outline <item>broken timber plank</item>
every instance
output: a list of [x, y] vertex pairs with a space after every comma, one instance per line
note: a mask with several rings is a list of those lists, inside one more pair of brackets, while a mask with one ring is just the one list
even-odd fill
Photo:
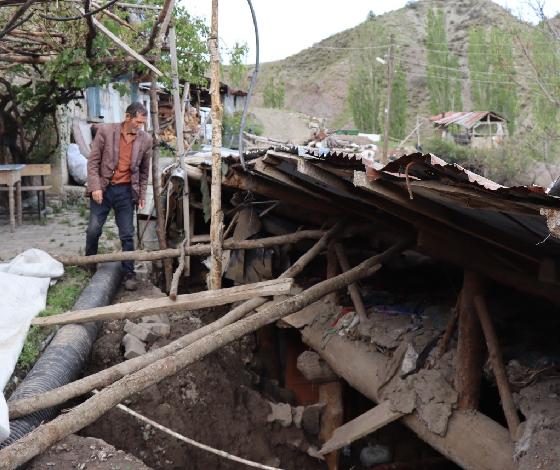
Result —
[[253, 284], [211, 291], [180, 295], [173, 301], [167, 298], [149, 299], [113, 305], [86, 310], [82, 310], [46, 317], [35, 318], [32, 323], [38, 325], [54, 325], [91, 322], [112, 319], [132, 319], [169, 311], [192, 310], [231, 303], [255, 297], [288, 294], [292, 286], [293, 278], [285, 278]]
[[405, 414], [396, 411], [392, 411], [390, 401], [386, 400], [372, 409], [335, 430], [331, 439], [327, 441], [319, 451], [319, 455], [324, 455], [351, 443], [360, 438], [365, 436], [398, 419]]
[[[421, 422], [416, 413], [402, 417], [400, 421], [418, 435], [421, 439], [465, 470], [520, 470], [513, 460], [514, 445], [510, 440], [509, 431], [480, 412], [463, 412], [455, 409], [450, 417], [446, 436], [441, 436], [431, 432], [425, 424]], [[382, 353], [370, 351], [365, 344], [345, 339], [336, 335], [332, 337], [325, 348], [321, 349], [321, 340], [323, 332], [320, 325], [315, 324], [302, 329], [302, 336], [305, 343], [315, 349], [334, 371], [358, 391], [375, 402], [379, 402], [379, 390], [386, 366], [387, 359]]]

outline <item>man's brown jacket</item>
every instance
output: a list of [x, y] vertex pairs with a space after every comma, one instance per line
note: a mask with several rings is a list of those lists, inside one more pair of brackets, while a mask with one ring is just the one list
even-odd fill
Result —
[[[100, 190], [105, 191], [117, 168], [118, 163], [122, 123], [101, 124], [92, 145], [92, 149], [87, 163], [87, 175], [88, 187], [85, 195], [90, 195], [93, 191]], [[145, 199], [146, 190], [149, 176], [150, 154], [152, 139], [146, 132], [140, 130], [133, 144], [130, 169], [131, 174], [132, 197], [134, 202]]]

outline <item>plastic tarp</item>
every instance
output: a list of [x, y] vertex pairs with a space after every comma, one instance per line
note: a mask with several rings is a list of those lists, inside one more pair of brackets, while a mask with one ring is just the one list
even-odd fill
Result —
[[80, 152], [79, 146], [76, 144], [69, 144], [67, 151], [67, 163], [69, 172], [73, 179], [79, 184], [85, 185], [87, 182], [87, 158], [83, 156]]
[[[47, 292], [52, 278], [60, 277], [64, 272], [63, 265], [48, 254], [38, 249], [30, 249], [17, 256], [9, 263], [0, 265], [0, 365], [0, 383], [3, 389], [11, 376], [22, 348], [33, 318], [39, 313], [46, 308]], [[8, 408], [4, 395], [0, 399], [0, 443], [10, 435]]]

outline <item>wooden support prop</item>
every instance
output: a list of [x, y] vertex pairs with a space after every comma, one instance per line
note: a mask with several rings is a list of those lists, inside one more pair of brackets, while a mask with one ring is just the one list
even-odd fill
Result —
[[466, 269], [464, 273], [463, 288], [461, 298], [458, 331], [457, 361], [456, 380], [455, 386], [459, 395], [458, 402], [458, 408], [464, 410], [477, 410], [479, 406], [482, 371], [484, 360], [484, 337], [481, 325], [473, 301], [475, 297], [483, 292], [482, 278], [476, 273]]
[[365, 436], [398, 419], [405, 414], [391, 410], [391, 404], [388, 399], [367, 412], [338, 428], [334, 432], [332, 437], [325, 443], [318, 453], [324, 455], [351, 443], [360, 438]]
[[[510, 440], [508, 430], [481, 413], [466, 412], [454, 410], [449, 420], [446, 436], [441, 436], [430, 431], [426, 425], [420, 421], [416, 413], [402, 417], [401, 421], [424, 441], [465, 470], [519, 470], [513, 459], [514, 446]], [[334, 335], [323, 350], [320, 346], [323, 333], [321, 325], [314, 324], [303, 328], [302, 333], [304, 342], [317, 351], [336, 373], [344, 379], [354, 388], [373, 401], [380, 402], [379, 392], [386, 369], [387, 359], [382, 353], [370, 351], [367, 345]]]
[[455, 308], [452, 309], [448, 323], [444, 334], [438, 349], [437, 356], [438, 359], [442, 357], [445, 353], [450, 342], [457, 324], [462, 293], [462, 290], [459, 294]]
[[78, 431], [94, 421], [128, 397], [143, 390], [180, 371], [220, 348], [264, 326], [299, 310], [322, 298], [329, 293], [370, 275], [380, 269], [383, 264], [415, 243], [415, 240], [407, 239], [398, 243], [380, 255], [370, 258], [346, 273], [315, 285], [300, 294], [226, 327], [216, 333], [209, 335], [172, 355], [120, 380], [64, 414], [47, 423], [40, 426], [11, 445], [0, 450], [0, 469], [12, 469], [18, 467], [70, 434]]
[[[167, 246], [165, 233], [163, 208], [161, 202], [161, 186], [159, 163], [159, 144], [160, 134], [158, 112], [157, 87], [157, 83], [154, 73], [150, 74], [151, 79], [150, 92], [150, 111], [152, 116], [153, 142], [152, 173], [152, 182], [154, 199], [154, 203], [156, 210], [157, 223], [156, 230], [159, 246], [161, 250], [165, 250]], [[172, 261], [169, 259], [165, 259], [164, 264], [166, 284], [166, 292], [170, 291], [173, 273], [172, 266]], [[91, 260], [90, 263], [96, 262]]]
[[218, 290], [179, 295], [175, 301], [167, 298], [147, 299], [95, 308], [87, 310], [80, 310], [62, 314], [36, 318], [32, 320], [32, 324], [41, 325], [56, 325], [108, 320], [113, 319], [133, 319], [169, 311], [181, 311], [193, 310], [231, 303], [242, 300], [246, 300], [255, 297], [281, 295], [289, 293], [293, 280], [289, 278], [283, 278], [259, 283], [232, 287]]
[[[151, 351], [144, 355], [121, 363], [95, 374], [37, 396], [28, 397], [9, 403], [10, 418], [14, 419], [40, 410], [61, 404], [71, 399], [89, 392], [94, 389], [107, 386], [119, 379], [170, 355], [202, 338], [223, 328], [241, 319], [268, 301], [269, 297], [257, 297], [243, 303], [213, 323], [205, 326], [161, 348]], [[307, 252], [303, 255], [287, 270], [280, 277], [281, 279], [292, 278], [300, 274], [307, 265], [327, 247], [331, 239], [341, 234], [347, 220], [341, 220], [334, 226]]]
[[[327, 440], [331, 438], [333, 434], [343, 423], [344, 414], [343, 399], [343, 381], [333, 381], [335, 382], [321, 383], [319, 386], [319, 402], [326, 404], [321, 420], [321, 428], [318, 437], [323, 440]], [[328, 470], [339, 470], [340, 450], [335, 449], [330, 452], [324, 454]]]
[[509, 381], [505, 367], [503, 363], [503, 359], [499, 344], [498, 338], [491, 319], [488, 310], [484, 297], [479, 295], [474, 298], [474, 303], [483, 329], [486, 342], [488, 348], [490, 361], [493, 369], [501, 399], [512, 442], [516, 442], [516, 433], [520, 423], [519, 417], [513, 399]]
[[[327, 278], [331, 278], [336, 276], [336, 275], [340, 274], [340, 267], [337, 259], [335, 247], [335, 239], [329, 243], [327, 254]], [[335, 291], [335, 292], [328, 294], [326, 298], [330, 302], [335, 305], [339, 304], [340, 298], [340, 292]]]
[[[367, 321], [367, 315], [361, 296], [358, 285], [354, 284], [347, 286], [356, 311], [359, 317], [361, 322], [364, 323]], [[335, 248], [338, 259], [343, 272], [347, 272], [351, 269], [350, 264], [347, 257], [342, 244], [336, 242]]]
[[[115, 43], [117, 47], [127, 54], [132, 57], [136, 60], [144, 65], [154, 73], [155, 73], [161, 77], [165, 76], [162, 72], [148, 61], [140, 54], [136, 52], [129, 46], [121, 40], [108, 29], [100, 22], [94, 18], [92, 18], [94, 24], [97, 29], [114, 43]], [[83, 15], [85, 11], [81, 8], [77, 8]]]
[[220, 289], [222, 284], [223, 222], [224, 218], [221, 206], [222, 174], [222, 158], [221, 154], [222, 140], [222, 129], [221, 129], [223, 109], [220, 96], [220, 60], [218, 40], [218, 0], [212, 0], [211, 38], [209, 40], [209, 45], [211, 60], [211, 69], [212, 73], [211, 84], [212, 144], [212, 174], [211, 197], [211, 266], [209, 276], [211, 289]]
[[[183, 129], [184, 121], [184, 109], [181, 103], [179, 85], [175, 28], [171, 26], [169, 34], [171, 63], [172, 69], [173, 96], [175, 116], [175, 128], [177, 140], [177, 151], [184, 177], [182, 202], [183, 216], [183, 230], [185, 238], [184, 246], [188, 247], [190, 244], [190, 217], [189, 194], [189, 187], [188, 178], [186, 177], [184, 139]], [[184, 261], [182, 269], [184, 269], [186, 277], [190, 275], [190, 258], [188, 257]]]
[[[59, 261], [65, 265], [69, 266], [80, 265], [87, 265], [91, 263], [100, 263], [129, 260], [140, 260], [151, 261], [169, 258], [175, 258], [181, 256], [181, 249], [164, 249], [166, 250], [150, 251], [121, 252], [102, 255], [84, 256], [53, 256]], [[284, 235], [253, 240], [249, 240], [235, 241], [230, 239], [224, 241], [224, 249], [229, 250], [244, 250], [258, 248], [262, 248], [289, 243], [296, 243], [302, 240], [309, 239], [321, 239], [327, 232], [319, 230], [307, 230]], [[206, 256], [210, 254], [211, 250], [210, 245], [200, 244], [187, 247], [185, 251], [186, 254], [192, 256]]]

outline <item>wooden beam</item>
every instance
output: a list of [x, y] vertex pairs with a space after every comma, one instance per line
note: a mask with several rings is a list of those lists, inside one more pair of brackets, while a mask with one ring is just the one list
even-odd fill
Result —
[[[362, 324], [368, 321], [367, 314], [361, 296], [358, 285], [356, 284], [350, 284], [348, 288], [353, 304]], [[336, 243], [335, 246], [337, 257], [343, 272], [350, 271], [351, 267], [343, 247], [342, 243]]]
[[515, 442], [517, 437], [517, 432], [520, 422], [516, 407], [513, 400], [511, 389], [504, 363], [496, 332], [488, 311], [484, 297], [481, 295], [474, 297], [474, 304], [482, 326], [487, 345], [494, 374], [497, 383], [502, 405], [510, 433], [511, 442]]
[[[401, 418], [401, 422], [411, 429], [424, 441], [465, 470], [520, 470], [513, 460], [514, 446], [510, 441], [508, 430], [481, 413], [466, 413], [455, 409], [449, 420], [446, 436], [441, 436], [430, 431], [426, 425], [420, 421], [416, 413]], [[367, 345], [345, 339], [336, 335], [332, 337], [325, 348], [321, 349], [321, 340], [323, 333], [320, 325], [313, 325], [303, 328], [302, 335], [304, 342], [317, 351], [336, 373], [343, 378], [354, 388], [364, 395], [377, 403], [380, 402], [379, 392], [386, 369], [387, 359], [382, 353], [370, 351]]]
[[[323, 403], [326, 405], [321, 420], [321, 428], [318, 437], [323, 440], [328, 440], [332, 437], [334, 432], [343, 424], [344, 413], [343, 400], [343, 381], [336, 381], [332, 382], [319, 384], [319, 403]], [[328, 470], [339, 470], [340, 450], [334, 449], [324, 456]]]
[[551, 300], [560, 305], [560, 291], [557, 284], [550, 284], [539, 281], [528, 273], [518, 272], [505, 268], [493, 260], [490, 255], [475, 244], [458, 242], [440, 233], [437, 234], [429, 231], [421, 231], [419, 234], [417, 251], [435, 259], [451, 263], [477, 272], [502, 284], [512, 286], [524, 292]]
[[40, 317], [33, 319], [32, 324], [44, 326], [79, 323], [83, 323], [113, 319], [133, 319], [170, 311], [184, 311], [193, 310], [231, 303], [256, 297], [288, 294], [292, 286], [292, 278], [286, 278], [223, 289], [189, 294], [178, 295], [175, 301], [165, 298], [149, 299], [95, 308], [87, 310], [80, 310], [48, 317]]
[[324, 455], [351, 443], [359, 439], [404, 416], [403, 413], [392, 411], [390, 401], [386, 400], [372, 409], [340, 427], [335, 430], [332, 436], [322, 447], [318, 453]]
[[464, 410], [475, 410], [479, 408], [481, 382], [485, 351], [483, 331], [473, 301], [476, 296], [484, 292], [483, 281], [480, 275], [466, 268], [464, 274], [463, 286], [459, 311], [456, 377], [455, 386], [459, 396], [458, 401], [458, 408]]

